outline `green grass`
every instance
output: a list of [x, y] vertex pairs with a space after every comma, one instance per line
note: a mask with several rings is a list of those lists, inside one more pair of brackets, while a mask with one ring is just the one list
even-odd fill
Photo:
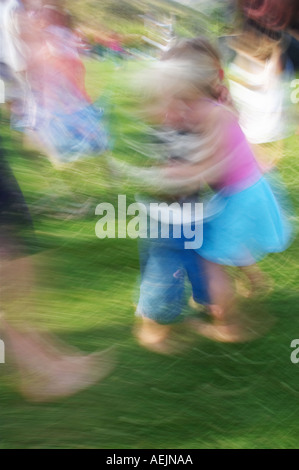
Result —
[[[86, 351], [93, 351], [115, 346], [116, 365], [112, 374], [100, 383], [81, 393], [55, 403], [35, 405], [25, 401], [16, 388], [16, 373], [10, 363], [0, 366], [0, 449], [39, 448], [163, 449], [240, 448], [298, 448], [299, 365], [290, 363], [291, 340], [299, 338], [298, 315], [298, 242], [294, 243], [285, 253], [269, 256], [260, 265], [275, 281], [275, 289], [269, 297], [244, 302], [244, 307], [255, 315], [268, 313], [277, 319], [266, 335], [251, 343], [227, 345], [215, 343], [189, 334], [184, 338], [189, 345], [183, 354], [165, 358], [138, 347], [131, 332], [134, 321], [133, 305], [139, 273], [137, 242], [130, 240], [98, 240], [94, 231], [97, 218], [92, 211], [81, 220], [58, 220], [41, 213], [33, 218], [40, 245], [45, 249], [36, 258], [40, 274], [35, 301], [36, 310], [28, 313], [37, 324], [48, 328], [65, 341]], [[6, 128], [5, 141], [13, 168], [30, 206], [34, 207], [41, 196], [61, 193], [59, 204], [66, 203], [65, 184], [83, 200], [91, 196], [96, 203], [115, 201], [124, 188], [108, 181], [103, 158], [85, 160], [61, 171], [53, 169], [47, 159], [35, 153], [22, 151], [16, 135], [12, 139]], [[128, 116], [129, 95], [125, 90], [130, 70], [137, 66], [127, 64], [124, 69], [117, 70], [107, 62], [87, 62], [88, 91], [96, 98], [99, 89], [112, 93], [110, 97], [114, 119], [115, 153], [118, 158], [132, 158], [116, 133], [130, 132], [131, 126]], [[298, 139], [292, 137], [286, 141], [286, 156], [280, 164], [282, 175], [291, 193], [294, 206], [298, 208]], [[133, 198], [132, 190], [128, 194], [129, 199]]]

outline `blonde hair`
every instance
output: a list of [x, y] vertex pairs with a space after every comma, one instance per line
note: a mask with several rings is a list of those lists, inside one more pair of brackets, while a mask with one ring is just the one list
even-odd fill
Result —
[[193, 99], [199, 96], [206, 96], [214, 99], [218, 99], [217, 88], [220, 83], [220, 74], [221, 66], [220, 57], [216, 48], [209, 43], [205, 38], [197, 38], [193, 39], [185, 39], [177, 41], [162, 57], [160, 61], [154, 63], [150, 69], [145, 71], [139, 79], [139, 85], [140, 89], [147, 93], [148, 100], [163, 100], [168, 96], [176, 97], [182, 99]]
[[247, 24], [244, 29], [229, 40], [229, 45], [234, 51], [244, 53], [262, 62], [270, 60], [274, 53], [280, 52], [280, 54], [283, 50], [284, 45], [282, 39], [273, 37]]

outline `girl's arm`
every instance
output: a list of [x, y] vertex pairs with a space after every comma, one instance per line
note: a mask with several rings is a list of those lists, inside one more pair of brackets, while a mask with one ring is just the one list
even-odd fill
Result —
[[165, 184], [167, 188], [185, 187], [192, 190], [197, 189], [204, 184], [216, 185], [222, 180], [223, 175], [227, 173], [231, 160], [232, 152], [229, 144], [231, 136], [231, 125], [236, 122], [236, 118], [233, 113], [222, 106], [216, 106], [209, 114], [206, 118], [203, 133], [199, 138], [199, 143], [198, 147], [190, 157], [188, 162], [184, 162], [166, 166], [162, 170], [162, 175], [165, 180]]
[[[189, 161], [169, 164], [157, 167], [145, 168], [136, 167], [125, 163], [119, 163], [114, 160], [110, 160], [110, 168], [121, 176], [127, 177], [133, 185], [137, 186], [141, 190], [162, 194], [174, 195], [191, 194], [197, 191], [202, 186], [206, 184], [215, 185], [220, 182], [228, 167], [230, 162], [230, 153], [228, 149], [229, 129], [233, 119], [235, 119], [232, 113], [221, 106], [214, 108], [206, 118], [204, 129], [201, 123], [200, 129], [201, 133], [198, 138], [198, 146], [189, 156]], [[195, 133], [198, 130], [194, 128]]]

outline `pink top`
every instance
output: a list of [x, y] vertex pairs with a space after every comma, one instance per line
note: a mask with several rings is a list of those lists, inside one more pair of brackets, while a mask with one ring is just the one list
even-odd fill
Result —
[[247, 140], [236, 119], [235, 123], [230, 123], [227, 130], [228, 139], [227, 146], [228, 164], [219, 184], [217, 185], [218, 189], [226, 189], [230, 192], [238, 192], [249, 187], [260, 179], [262, 175], [258, 164]]
[[[224, 190], [229, 193], [234, 193], [239, 192], [249, 187], [257, 182], [261, 178], [262, 174], [260, 168], [251, 148], [238, 122], [237, 118], [233, 119], [229, 119], [226, 124], [224, 121], [226, 141], [224, 143], [225, 147], [224, 152], [225, 158], [227, 158], [227, 163], [220, 181], [213, 187], [218, 190]], [[207, 99], [214, 105], [224, 107], [221, 103]]]

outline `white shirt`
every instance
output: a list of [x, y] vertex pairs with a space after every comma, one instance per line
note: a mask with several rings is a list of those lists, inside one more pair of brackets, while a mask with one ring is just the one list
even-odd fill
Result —
[[18, 72], [24, 71], [26, 67], [25, 54], [25, 48], [20, 36], [19, 24], [18, 22], [17, 13], [22, 10], [22, 4], [17, 0], [0, 0], [0, 61], [8, 65], [13, 71]]
[[[283, 75], [279, 76], [272, 70], [271, 63], [266, 63], [264, 70], [260, 69], [253, 73], [247, 71], [235, 64], [230, 64], [230, 75], [241, 78], [241, 83], [237, 80], [232, 79], [229, 81], [231, 94], [234, 101], [239, 112], [239, 119], [240, 125], [249, 142], [255, 144], [259, 144], [276, 141], [287, 137], [289, 131], [286, 119], [287, 113], [286, 90]], [[246, 87], [245, 83], [249, 84]]]

